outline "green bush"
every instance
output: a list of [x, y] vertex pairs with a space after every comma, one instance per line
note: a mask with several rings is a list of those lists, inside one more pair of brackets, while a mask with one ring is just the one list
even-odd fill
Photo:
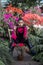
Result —
[[7, 44], [9, 43], [6, 44], [6, 42], [1, 40], [0, 41], [0, 60], [6, 65], [11, 65], [11, 64], [13, 61], [13, 59], [10, 53], [9, 54], [9, 49]]
[[[38, 29], [32, 28], [35, 30], [33, 31], [30, 31], [29, 38], [30, 41], [33, 46], [31, 49], [31, 51], [35, 51], [37, 53], [31, 58], [37, 61], [38, 61], [42, 62], [40, 63], [43, 64], [43, 29]], [[34, 31], [35, 31], [35, 35], [34, 32]], [[31, 30], [32, 30], [32, 29], [31, 28]]]
[[1, 60], [0, 61], [0, 65], [5, 65]]
[[39, 44], [41, 45], [34, 46], [31, 50], [33, 50], [37, 52], [35, 53], [42, 52], [43, 50], [43, 45]]
[[43, 63], [43, 52], [40, 52], [40, 53], [32, 57], [32, 59], [37, 60], [35, 61], [40, 61], [42, 65]]

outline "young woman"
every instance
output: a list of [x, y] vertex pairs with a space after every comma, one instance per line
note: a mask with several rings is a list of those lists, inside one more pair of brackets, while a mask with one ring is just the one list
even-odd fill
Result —
[[21, 19], [19, 19], [18, 25], [16, 29], [17, 41], [17, 43], [21, 43], [20, 42], [24, 43], [24, 44], [29, 46], [28, 43], [29, 45], [28, 36], [28, 30], [25, 24], [24, 25], [24, 21]]
[[28, 31], [27, 27], [24, 23], [24, 21], [20, 18], [18, 22], [18, 25], [16, 27], [16, 36], [13, 31], [11, 38], [12, 36], [12, 38], [11, 47], [10, 45], [12, 52], [13, 50], [15, 45], [20, 43], [24, 43], [23, 44], [28, 46], [30, 48], [29, 44], [28, 35]]

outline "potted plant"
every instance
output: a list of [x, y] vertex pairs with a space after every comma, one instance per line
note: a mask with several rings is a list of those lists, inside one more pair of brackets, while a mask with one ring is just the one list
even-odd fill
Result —
[[[24, 57], [24, 48], [26, 47], [24, 45], [23, 43], [18, 43], [18, 44], [16, 44], [16, 46], [14, 48], [13, 54], [14, 54], [13, 57], [16, 57], [18, 61], [19, 60], [19, 61], [22, 61]], [[16, 55], [15, 55], [16, 54]]]
[[23, 47], [18, 47], [18, 54], [17, 59], [21, 61], [22, 59], [23, 61], [24, 56], [23, 55], [24, 51], [23, 53], [24, 48], [23, 50], [24, 45]]

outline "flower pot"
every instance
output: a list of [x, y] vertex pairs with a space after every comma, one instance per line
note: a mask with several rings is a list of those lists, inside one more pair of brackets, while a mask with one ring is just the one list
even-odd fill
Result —
[[22, 61], [24, 57], [22, 56], [24, 55], [18, 55], [17, 58], [17, 60]]

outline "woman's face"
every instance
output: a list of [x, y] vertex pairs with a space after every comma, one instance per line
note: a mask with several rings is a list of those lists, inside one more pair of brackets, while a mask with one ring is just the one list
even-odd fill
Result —
[[23, 20], [20, 20], [18, 24], [20, 25], [18, 26], [23, 26], [24, 24]]

